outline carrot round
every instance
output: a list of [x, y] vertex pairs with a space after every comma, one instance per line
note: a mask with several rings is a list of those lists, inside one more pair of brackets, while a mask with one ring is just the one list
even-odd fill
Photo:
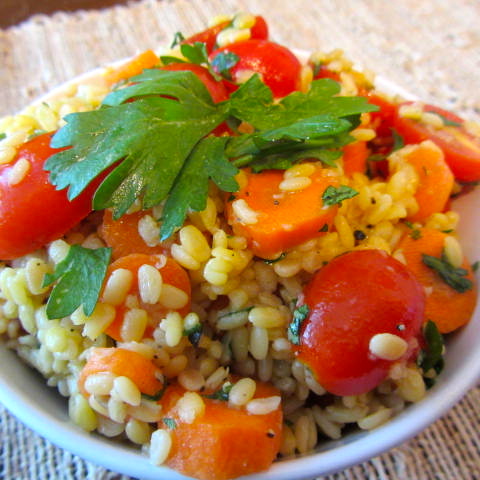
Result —
[[[227, 200], [226, 209], [229, 223], [236, 234], [245, 236], [249, 242], [249, 246], [257, 256], [264, 258], [276, 258], [283, 252], [310, 239], [321, 235], [331, 226], [338, 207], [336, 205], [328, 207], [323, 205], [322, 195], [328, 186], [338, 186], [338, 179], [332, 175], [331, 170], [317, 167], [314, 173], [310, 176], [311, 184], [302, 190], [285, 192], [279, 189], [280, 183], [284, 180], [283, 171], [269, 170], [257, 174], [245, 169], [246, 184], [237, 192]], [[243, 200], [257, 215], [258, 220], [254, 223], [246, 223], [236, 215], [234, 205], [236, 200]]]
[[90, 355], [88, 360], [81, 372], [78, 382], [79, 390], [83, 395], [89, 396], [85, 389], [85, 382], [88, 376], [98, 373], [111, 373], [117, 376], [124, 376], [132, 380], [142, 393], [149, 395], [154, 395], [161, 390], [162, 384], [155, 375], [157, 368], [151, 361], [135, 351], [119, 348], [95, 348]]
[[[113, 271], [120, 268], [129, 270], [133, 276], [133, 280], [128, 294], [138, 294], [138, 270], [142, 265], [147, 264], [155, 267], [161, 272], [163, 283], [171, 285], [183, 291], [188, 295], [189, 299], [186, 305], [179, 309], [177, 311], [183, 316], [190, 312], [191, 300], [191, 285], [188, 275], [182, 267], [174, 260], [168, 257], [163, 257], [163, 261], [158, 255], [131, 254], [114, 261], [108, 268], [106, 278], [108, 279]], [[108, 335], [118, 341], [122, 341], [121, 334], [121, 330], [125, 314], [128, 308], [123, 304], [116, 307], [116, 314], [115, 318], [105, 331]], [[159, 320], [163, 318], [169, 310], [160, 304], [146, 304], [140, 301], [140, 307], [147, 311], [154, 324], [149, 327], [148, 331], [154, 329]]]
[[365, 173], [367, 166], [367, 160], [369, 153], [366, 141], [356, 141], [343, 146], [343, 164], [345, 175], [350, 176], [354, 173]]
[[132, 77], [141, 73], [145, 69], [153, 67], [159, 63], [159, 57], [151, 50], [147, 50], [139, 54], [129, 61], [117, 68], [107, 71], [104, 78], [109, 85], [112, 85], [121, 81]]
[[466, 276], [473, 284], [472, 288], [462, 293], [451, 287], [440, 277], [438, 273], [427, 266], [422, 259], [423, 254], [441, 258], [447, 234], [433, 229], [422, 228], [417, 231], [405, 235], [398, 247], [405, 259], [407, 266], [421, 284], [425, 287], [426, 293], [425, 319], [434, 321], [441, 333], [448, 333], [467, 323], [471, 317], [476, 304], [477, 293], [474, 275], [467, 259], [463, 261], [462, 268], [469, 272]]
[[436, 212], [443, 212], [450, 197], [454, 182], [454, 177], [449, 167], [445, 161], [443, 152], [432, 141], [426, 141], [414, 147], [405, 155], [405, 160], [414, 167], [419, 177], [419, 183], [415, 196], [419, 209], [414, 215], [409, 216], [408, 220], [423, 222], [431, 215]]
[[140, 219], [146, 214], [142, 211], [123, 215], [120, 219], [114, 220], [111, 210], [105, 210], [102, 223], [100, 227], [99, 234], [108, 246], [112, 248], [112, 257], [114, 260], [127, 255], [135, 253], [148, 254], [158, 254], [165, 253], [169, 249], [165, 244], [161, 244], [154, 246], [147, 245], [139, 233], [138, 227]]
[[[280, 407], [270, 413], [263, 415], [251, 415], [243, 408], [232, 408], [226, 401], [214, 400], [203, 397], [205, 404], [205, 413], [190, 424], [181, 422], [175, 408], [175, 404], [185, 391], [179, 385], [170, 385], [161, 400], [163, 417], [174, 419], [176, 427], [170, 431], [172, 438], [172, 446], [166, 464], [185, 475], [204, 480], [224, 480], [261, 471], [267, 469], [276, 457], [280, 448], [282, 427], [282, 412]], [[255, 398], [269, 397], [280, 393], [272, 386], [257, 381]], [[164, 422], [160, 422], [159, 427], [165, 428]]]

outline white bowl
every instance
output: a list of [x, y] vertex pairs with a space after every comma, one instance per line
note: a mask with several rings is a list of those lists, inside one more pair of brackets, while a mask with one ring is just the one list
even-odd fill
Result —
[[[448, 339], [445, 369], [424, 400], [407, 408], [388, 423], [372, 431], [352, 433], [337, 441], [326, 441], [313, 453], [274, 463], [268, 471], [245, 477], [251, 480], [291, 480], [315, 477], [341, 470], [377, 455], [409, 439], [447, 412], [480, 378], [480, 306], [477, 306], [473, 319], [467, 326]], [[69, 421], [67, 410], [67, 401], [59, 395], [55, 389], [47, 387], [41, 375], [26, 365], [0, 342], [0, 402], [22, 422], [55, 444], [87, 460], [115, 471], [145, 480], [167, 480], [187, 478], [165, 467], [156, 467], [150, 464], [147, 457], [131, 445], [114, 441], [96, 434], [88, 434]], [[480, 209], [480, 187], [454, 202], [454, 207], [461, 215], [459, 234], [465, 252], [471, 261], [480, 259], [480, 221], [476, 214]], [[90, 82], [96, 78], [102, 70], [98, 69], [81, 76], [57, 88], [38, 101], [43, 101], [58, 97], [73, 84]], [[376, 79], [379, 88], [414, 100], [415, 96], [401, 90], [392, 83], [384, 79]]]

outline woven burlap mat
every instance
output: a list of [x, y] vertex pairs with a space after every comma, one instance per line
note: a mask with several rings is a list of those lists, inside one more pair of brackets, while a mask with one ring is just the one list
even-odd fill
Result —
[[[34, 18], [19, 26], [0, 32], [0, 116], [15, 112], [54, 86], [76, 75], [98, 66], [149, 48], [167, 44], [175, 32], [180, 30], [187, 34], [202, 29], [208, 18], [216, 14], [245, 10], [262, 14], [270, 21], [272, 38], [289, 46], [308, 50], [341, 48], [357, 63], [386, 77], [426, 101], [462, 112], [469, 118], [480, 120], [480, 3], [476, 0], [398, 0], [392, 3], [381, 0], [191, 0], [146, 0], [126, 6], [105, 10]], [[379, 457], [327, 478], [331, 480], [433, 480], [480, 479], [480, 388], [475, 388], [444, 417], [412, 440]], [[7, 480], [81, 480], [128, 479], [87, 462], [50, 444], [22, 425], [0, 407], [0, 478]]]

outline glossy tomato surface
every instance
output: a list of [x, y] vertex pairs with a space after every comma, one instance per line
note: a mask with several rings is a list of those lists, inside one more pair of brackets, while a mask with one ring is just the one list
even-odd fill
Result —
[[239, 57], [239, 61], [230, 70], [234, 84], [244, 80], [244, 75], [252, 72], [260, 74], [263, 81], [272, 91], [275, 97], [282, 97], [300, 88], [300, 80], [301, 64], [295, 55], [287, 48], [273, 42], [262, 40], [253, 39], [242, 42], [235, 43], [219, 49], [214, 52], [211, 57], [211, 61], [221, 52], [229, 52], [233, 53]]
[[465, 182], [480, 181], [480, 138], [473, 135], [465, 129], [463, 119], [453, 113], [431, 105], [424, 105], [424, 111], [440, 114], [443, 118], [447, 120], [447, 124], [442, 128], [437, 128], [421, 121], [403, 117], [399, 115], [399, 110], [397, 109], [394, 121], [394, 127], [407, 144], [419, 143], [424, 140], [430, 139], [441, 148], [444, 153], [446, 161], [453, 173], [456, 179]]
[[299, 360], [308, 365], [321, 385], [330, 392], [337, 395], [358, 395], [372, 390], [386, 377], [392, 362], [374, 356], [369, 349], [369, 342], [374, 335], [384, 333], [394, 334], [406, 340], [409, 347], [403, 358], [408, 358], [417, 347], [423, 321], [425, 301], [423, 289], [405, 266], [383, 251], [379, 250], [357, 250], [337, 257], [315, 274], [305, 290], [304, 302], [310, 309], [309, 317], [303, 322], [297, 353]]
[[217, 103], [224, 101], [228, 98], [228, 94], [223, 83], [216, 80], [214, 78], [207, 69], [199, 65], [188, 63], [174, 63], [161, 67], [162, 70], [173, 71], [189, 71], [195, 74], [203, 83], [209, 92], [214, 102]]
[[[7, 260], [19, 257], [31, 252], [60, 237], [90, 213], [94, 186], [89, 187], [78, 197], [72, 201], [68, 201], [66, 190], [57, 190], [48, 182], [49, 173], [43, 169], [46, 159], [61, 150], [50, 148], [50, 142], [52, 134], [42, 134], [27, 142], [20, 148], [15, 158], [11, 163], [0, 166], [0, 259]], [[11, 179], [19, 162], [23, 163], [28, 170], [25, 175], [18, 183], [12, 184]]]

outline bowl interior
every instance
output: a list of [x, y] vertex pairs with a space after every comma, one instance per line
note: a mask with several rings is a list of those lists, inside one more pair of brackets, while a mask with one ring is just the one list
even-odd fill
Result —
[[[480, 340], [480, 310], [477, 305], [473, 320], [463, 329], [448, 339], [445, 371], [423, 401], [411, 406], [385, 425], [370, 432], [355, 432], [338, 441], [326, 441], [314, 453], [278, 462], [273, 465], [269, 471], [247, 477], [252, 480], [292, 480], [327, 474], [360, 462], [397, 445], [416, 434], [447, 411], [480, 378], [480, 350], [477, 345]], [[59, 395], [55, 389], [47, 387], [41, 375], [26, 365], [0, 341], [0, 401], [25, 424], [55, 444], [95, 463], [122, 473], [147, 480], [178, 479], [186, 478], [166, 468], [151, 466], [147, 457], [134, 447], [85, 432], [69, 421], [67, 410], [67, 401]], [[454, 207], [462, 215], [459, 230], [461, 242], [468, 257], [473, 261], [480, 259], [480, 222], [476, 214], [480, 209], [480, 188], [455, 201]], [[395, 84], [379, 78], [379, 88], [414, 99], [408, 92], [395, 91]], [[90, 81], [98, 76], [99, 69], [76, 79], [74, 83]], [[42, 101], [59, 95], [64, 90], [64, 85], [43, 97]]]

